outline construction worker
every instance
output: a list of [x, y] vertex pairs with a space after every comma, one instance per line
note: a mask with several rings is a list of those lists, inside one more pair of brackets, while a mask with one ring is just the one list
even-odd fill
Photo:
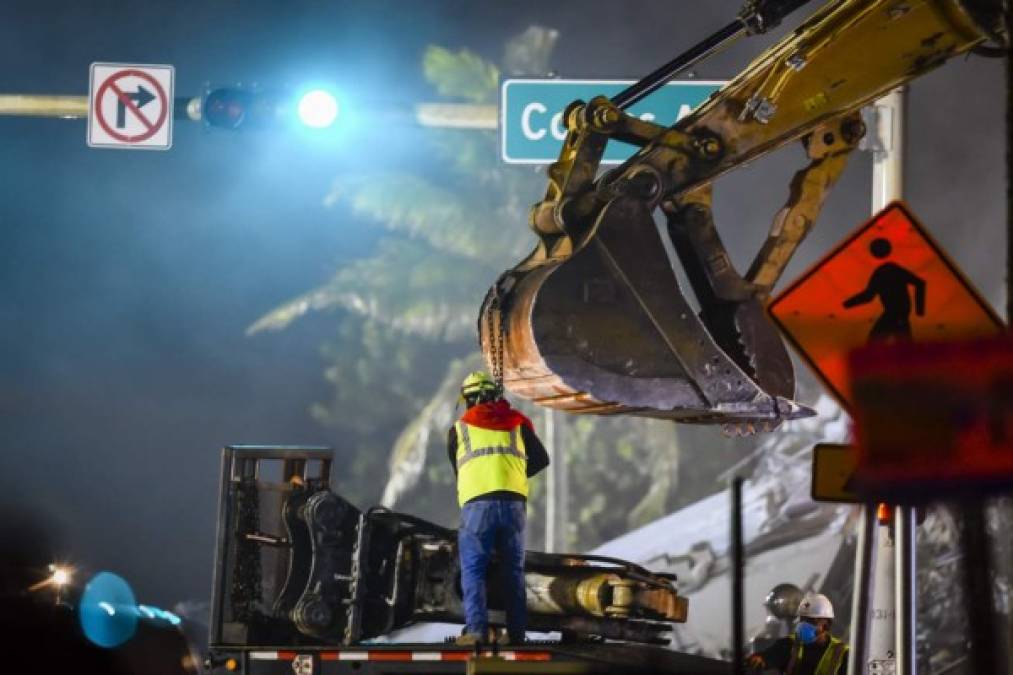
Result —
[[796, 628], [792, 634], [777, 641], [762, 652], [751, 654], [747, 659], [747, 666], [759, 670], [774, 669], [785, 675], [846, 675], [848, 646], [830, 634], [829, 630], [834, 618], [833, 606], [827, 596], [820, 594], [807, 594], [799, 605]]
[[458, 540], [464, 608], [466, 623], [459, 644], [490, 641], [486, 586], [486, 570], [495, 551], [503, 572], [502, 591], [506, 611], [507, 633], [510, 643], [519, 644], [525, 640], [526, 606], [524, 579], [524, 535], [529, 478], [549, 465], [549, 458], [529, 419], [514, 409], [502, 397], [502, 388], [486, 373], [478, 371], [469, 374], [461, 385], [461, 397], [467, 409], [448, 432], [448, 456], [457, 477], [458, 500], [462, 510]]

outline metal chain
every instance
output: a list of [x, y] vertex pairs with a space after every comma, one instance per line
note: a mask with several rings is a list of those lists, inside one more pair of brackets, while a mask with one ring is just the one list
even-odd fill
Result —
[[491, 358], [492, 376], [495, 383], [502, 391], [504, 375], [504, 356], [506, 337], [506, 325], [502, 310], [502, 303], [498, 279], [492, 290], [492, 297], [489, 304], [489, 310], [487, 314], [487, 338], [489, 342], [489, 350]]

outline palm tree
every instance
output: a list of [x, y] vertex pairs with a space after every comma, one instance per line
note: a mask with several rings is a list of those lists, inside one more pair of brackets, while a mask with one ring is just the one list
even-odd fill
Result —
[[[363, 503], [381, 502], [446, 524], [456, 521], [452, 474], [447, 467], [445, 433], [455, 416], [456, 387], [467, 372], [482, 366], [474, 327], [482, 296], [501, 271], [515, 264], [534, 244], [525, 224], [529, 205], [544, 188], [544, 176], [528, 167], [513, 167], [500, 164], [495, 132], [433, 131], [429, 140], [448, 175], [437, 180], [421, 173], [384, 173], [338, 176], [324, 202], [334, 208], [341, 204], [360, 219], [383, 230], [373, 254], [337, 269], [329, 280], [267, 313], [247, 329], [250, 334], [284, 328], [309, 312], [338, 310], [338, 331], [325, 348], [326, 377], [335, 386], [332, 400], [313, 406], [314, 418], [338, 430], [349, 455], [345, 470], [354, 480], [341, 490]], [[676, 482], [677, 443], [672, 424], [659, 421], [587, 417], [557, 421], [558, 449], [569, 459], [573, 522], [569, 534], [569, 545], [586, 548], [667, 512]], [[495, 103], [501, 70], [465, 48], [455, 52], [431, 45], [423, 56], [423, 73], [439, 94], [474, 103]], [[557, 33], [535, 26], [507, 43], [504, 64], [507, 74], [544, 72]], [[532, 510], [539, 513], [544, 494], [536, 480], [531, 498]], [[541, 525], [535, 520], [531, 542], [538, 541]], [[537, 422], [543, 416], [525, 408]]]

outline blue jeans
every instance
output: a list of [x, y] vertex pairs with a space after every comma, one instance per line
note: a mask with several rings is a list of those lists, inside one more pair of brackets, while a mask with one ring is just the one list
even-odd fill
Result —
[[485, 582], [488, 565], [494, 551], [498, 552], [502, 576], [501, 582], [504, 595], [508, 634], [511, 642], [521, 642], [524, 638], [526, 622], [526, 603], [524, 577], [524, 554], [525, 502], [498, 499], [474, 501], [463, 505], [461, 515], [461, 525], [458, 535], [464, 608], [467, 632], [485, 639], [488, 628], [487, 592]]

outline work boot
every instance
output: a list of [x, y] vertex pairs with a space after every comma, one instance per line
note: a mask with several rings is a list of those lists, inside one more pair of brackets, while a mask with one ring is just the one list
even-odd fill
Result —
[[455, 644], [459, 646], [464, 646], [471, 647], [484, 642], [481, 636], [474, 633], [466, 632], [463, 633], [455, 639]]

